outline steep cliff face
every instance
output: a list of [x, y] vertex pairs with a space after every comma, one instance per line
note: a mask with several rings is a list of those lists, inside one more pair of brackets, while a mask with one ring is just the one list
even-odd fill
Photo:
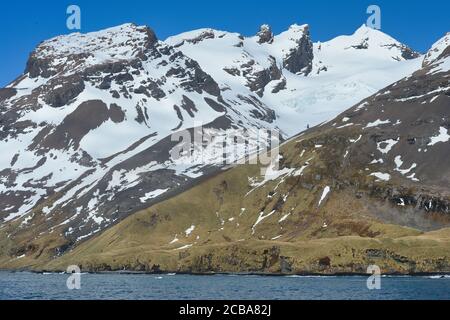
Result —
[[283, 58], [283, 67], [294, 74], [309, 75], [312, 70], [313, 61], [314, 57], [313, 52], [313, 44], [311, 40], [309, 30], [309, 26], [299, 26], [295, 25], [290, 28], [291, 31], [294, 35], [299, 34], [301, 35], [292, 38], [290, 39], [295, 41], [296, 45], [290, 49], [288, 54]]

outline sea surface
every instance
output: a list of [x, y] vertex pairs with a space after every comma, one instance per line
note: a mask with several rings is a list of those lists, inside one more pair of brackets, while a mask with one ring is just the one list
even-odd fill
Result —
[[243, 275], [221, 275], [203, 276], [181, 275], [111, 274], [80, 274], [80, 290], [69, 290], [67, 286], [68, 274], [45, 274], [22, 272], [0, 272], [0, 300], [22, 299], [31, 300], [104, 300], [117, 299], [126, 300], [130, 299], [145, 300], [275, 300], [420, 300], [450, 300], [450, 276], [426, 276], [414, 277], [404, 276], [381, 277], [381, 290], [369, 290], [367, 286], [368, 277], [356, 276], [320, 277], [287, 276], [282, 277]]

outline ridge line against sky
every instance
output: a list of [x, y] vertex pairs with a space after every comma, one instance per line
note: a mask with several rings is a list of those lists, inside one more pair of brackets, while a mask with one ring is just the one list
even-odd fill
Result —
[[202, 28], [210, 28], [239, 33], [248, 36], [256, 34], [260, 25], [267, 23], [272, 26], [274, 33], [279, 33], [285, 30], [292, 24], [309, 24], [313, 41], [327, 41], [339, 35], [351, 34], [367, 20], [368, 16], [366, 10], [369, 5], [376, 4], [382, 9], [382, 31], [400, 41], [423, 53], [427, 51], [433, 43], [450, 31], [448, 15], [450, 11], [450, 0], [430, 0], [424, 5], [422, 1], [395, 0], [343, 0], [339, 1], [323, 0], [312, 1], [300, 0], [279, 0], [275, 1], [263, 0], [236, 0], [220, 1], [194, 0], [189, 2], [178, 0], [173, 0], [169, 3], [160, 1], [130, 0], [124, 1], [88, 0], [58, 1], [44, 0], [39, 2], [25, 1], [9, 2], [3, 3], [0, 12], [0, 39], [2, 46], [0, 53], [0, 87], [7, 85], [23, 72], [29, 54], [40, 42], [58, 35], [72, 33], [66, 27], [66, 10], [69, 5], [75, 4], [81, 7], [82, 34], [130, 22], [151, 27], [160, 40], [184, 32]]

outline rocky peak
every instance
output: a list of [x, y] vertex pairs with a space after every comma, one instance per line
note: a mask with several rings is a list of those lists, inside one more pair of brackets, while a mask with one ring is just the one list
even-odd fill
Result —
[[364, 24], [359, 28], [357, 29], [353, 35], [347, 38], [351, 41], [346, 49], [350, 49], [351, 48], [359, 50], [373, 50], [373, 52], [380, 51], [380, 50], [387, 51], [390, 56], [395, 60], [408, 60], [418, 58], [420, 54], [386, 34], [378, 30], [369, 27]]
[[167, 38], [164, 42], [176, 48], [182, 47], [182, 46], [187, 44], [192, 45], [204, 45], [207, 40], [221, 40], [229, 34], [228, 32], [209, 28], [204, 28], [182, 33], [177, 35], [172, 36]]
[[214, 39], [216, 37], [215, 30], [211, 29], [206, 29], [202, 31], [198, 34], [198, 35], [190, 39], [186, 39], [185, 41], [194, 45], [206, 40], [210, 39]]
[[305, 32], [309, 33], [309, 28], [310, 28], [308, 24], [298, 25], [300, 24], [295, 23], [291, 25], [290, 24], [288, 31], [292, 33], [305, 33]]
[[274, 36], [272, 30], [270, 26], [266, 24], [265, 24], [260, 27], [260, 31], [257, 33], [257, 37], [259, 37], [258, 43], [262, 44], [265, 43], [272, 43], [274, 39]]
[[149, 28], [145, 26], [137, 26], [133, 24], [125, 24], [120, 26], [107, 29], [97, 32], [86, 33], [86, 34], [77, 33], [61, 36], [42, 42], [32, 53], [27, 63], [25, 73], [29, 73], [30, 77], [33, 78], [40, 76], [47, 78], [64, 71], [77, 69], [82, 69], [90, 66], [121, 61], [130, 61], [142, 55], [145, 51], [153, 46], [158, 41], [154, 32]]
[[314, 57], [313, 50], [313, 44], [310, 37], [309, 26], [305, 25], [299, 26], [301, 25], [293, 24], [289, 29], [289, 30], [279, 36], [280, 40], [284, 39], [294, 43], [294, 46], [291, 47], [286, 55], [283, 60], [283, 67], [289, 71], [296, 74], [307, 75], [311, 72], [312, 68], [312, 62]]

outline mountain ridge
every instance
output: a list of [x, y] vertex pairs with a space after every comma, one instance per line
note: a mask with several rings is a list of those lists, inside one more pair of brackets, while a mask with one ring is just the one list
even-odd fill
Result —
[[412, 274], [445, 273], [450, 271], [449, 249], [450, 201], [448, 157], [450, 138], [450, 91], [449, 70], [444, 68], [448, 57], [443, 57], [417, 71], [412, 75], [390, 85], [326, 123], [308, 130], [283, 144], [280, 149], [281, 168], [269, 166], [262, 178], [258, 166], [237, 166], [198, 185], [174, 198], [157, 204], [132, 216], [64, 256], [39, 267], [48, 270], [58, 270], [75, 261], [85, 269], [93, 272], [123, 270], [152, 273], [165, 272], [182, 272], [207, 274], [221, 272], [246, 272], [262, 274], [364, 274], [368, 265], [379, 265], [383, 274]]
[[[150, 29], [127, 24], [95, 34], [58, 37], [40, 45], [48, 51], [51, 43], [79, 37], [89, 49], [86, 53], [77, 46], [67, 65], [66, 51], [58, 53], [65, 62], [52, 64], [44, 57], [32, 55], [25, 74], [6, 88], [0, 91], [4, 148], [11, 151], [11, 159], [2, 158], [1, 182], [2, 218], [6, 220], [0, 228], [7, 231], [6, 256], [57, 256], [146, 206], [183, 191], [202, 177], [215, 176], [223, 166], [223, 160], [212, 152], [213, 146], [199, 151], [209, 159], [206, 165], [201, 159], [193, 162], [173, 161], [169, 155], [175, 144], [169, 137], [175, 132], [198, 129], [196, 122], [207, 124], [203, 129], [211, 136], [226, 137], [240, 130], [280, 129], [284, 139], [304, 130], [308, 126], [324, 122], [387, 85], [419, 69], [422, 58], [407, 61], [402, 55], [403, 47], [389, 38], [390, 47], [380, 47], [386, 55], [369, 54], [373, 43], [364, 44], [366, 30], [360, 28], [356, 42], [340, 44], [341, 56], [350, 55], [348, 61], [359, 64], [360, 78], [354, 78], [355, 69], [345, 70], [347, 66], [328, 59], [336, 54], [336, 49], [327, 54], [327, 43], [313, 44], [305, 26], [297, 26], [284, 35], [269, 36], [262, 42], [261, 36], [242, 39], [238, 34], [204, 34], [201, 39], [196, 35], [193, 41], [170, 45], [158, 40]], [[216, 52], [201, 48], [210, 42], [230, 53], [224, 64], [217, 68], [209, 62]], [[128, 34], [128, 30], [138, 30], [137, 41], [117, 37], [102, 39], [104, 33], [115, 32]], [[112, 51], [96, 55], [99, 38]], [[283, 42], [276, 58], [264, 50]], [[368, 57], [382, 63], [380, 70], [372, 70], [367, 62]], [[310, 110], [320, 111], [313, 118], [303, 119]], [[298, 60], [304, 62], [292, 72], [286, 68], [297, 64]], [[293, 56], [296, 63], [282, 61]], [[294, 32], [297, 38], [291, 42], [290, 31]], [[240, 158], [246, 153], [241, 151], [235, 157]], [[320, 97], [319, 90], [328, 92]], [[371, 79], [365, 85], [363, 78]]]

